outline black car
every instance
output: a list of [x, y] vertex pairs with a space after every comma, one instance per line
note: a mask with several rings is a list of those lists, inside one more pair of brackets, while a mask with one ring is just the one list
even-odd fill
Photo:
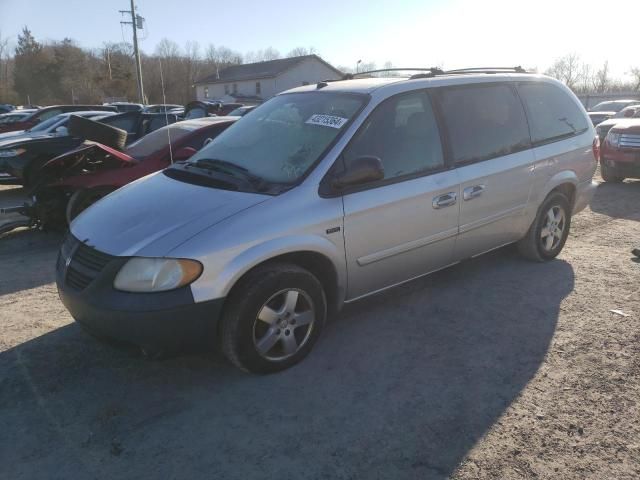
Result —
[[127, 132], [126, 144], [129, 144], [156, 130], [169, 124], [175, 123], [179, 120], [178, 115], [167, 113], [147, 113], [140, 111], [117, 114], [100, 120], [103, 123], [123, 130]]
[[[60, 114], [45, 121], [28, 130], [0, 134], [0, 184], [15, 184], [27, 186], [31, 186], [36, 183], [40, 168], [49, 160], [79, 146], [87, 137], [70, 132], [71, 116], [82, 117], [95, 122], [89, 122], [94, 128], [97, 120], [105, 119], [109, 116], [116, 116], [112, 112], [98, 111], [81, 111], [70, 113]], [[111, 127], [102, 126], [102, 127], [112, 131]], [[120, 133], [125, 136], [125, 131]]]

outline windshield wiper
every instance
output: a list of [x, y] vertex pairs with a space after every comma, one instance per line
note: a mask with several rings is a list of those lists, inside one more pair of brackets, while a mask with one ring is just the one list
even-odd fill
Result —
[[241, 177], [250, 183], [258, 190], [264, 190], [268, 188], [267, 182], [261, 177], [252, 173], [246, 168], [231, 162], [225, 160], [204, 158], [193, 162], [187, 162], [186, 167], [191, 163], [192, 165], [203, 169], [216, 171], [234, 176], [240, 176]]

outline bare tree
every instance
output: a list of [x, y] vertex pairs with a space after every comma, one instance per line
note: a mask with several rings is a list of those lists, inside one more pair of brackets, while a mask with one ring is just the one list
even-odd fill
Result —
[[578, 54], [574, 53], [563, 56], [554, 62], [545, 73], [565, 83], [570, 88], [575, 88], [578, 83], [580, 70], [580, 58]]
[[267, 48], [255, 51], [251, 51], [246, 53], [245, 58], [246, 63], [253, 63], [274, 60], [281, 58], [279, 51], [272, 47], [267, 47]]
[[610, 83], [608, 61], [605, 61], [601, 69], [597, 71], [594, 77], [594, 90], [599, 93], [605, 92], [608, 88]]
[[632, 67], [629, 73], [633, 77], [634, 85], [633, 89], [637, 91], [640, 91], [640, 67]]
[[286, 56], [287, 58], [302, 56], [311, 55], [315, 54], [316, 55], [318, 54], [316, 49], [312, 46], [308, 48], [298, 46], [300, 47], [296, 47], [289, 52]]

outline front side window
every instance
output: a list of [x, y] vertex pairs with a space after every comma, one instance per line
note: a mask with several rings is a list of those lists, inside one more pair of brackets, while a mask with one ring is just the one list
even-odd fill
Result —
[[220, 160], [243, 168], [267, 181], [277, 183], [293, 183], [308, 171], [337, 137], [342, 134], [350, 120], [360, 111], [368, 97], [363, 95], [316, 92], [289, 94], [277, 96], [255, 109], [252, 113], [233, 125], [222, 133], [189, 160], [192, 164], [202, 160]]
[[386, 179], [436, 170], [444, 167], [444, 162], [439, 133], [435, 118], [428, 95], [423, 90], [393, 97], [380, 104], [369, 116], [343, 154], [346, 168], [356, 159], [363, 156], [377, 156], [382, 162]]
[[557, 86], [545, 83], [532, 83], [519, 84], [518, 89], [523, 102], [527, 108], [531, 132], [532, 142], [537, 143], [544, 143], [569, 137], [584, 132], [589, 128], [588, 121], [573, 99]]
[[444, 88], [437, 94], [448, 134], [452, 156], [455, 164], [463, 164], [508, 155], [530, 147], [530, 137], [527, 123], [523, 108], [513, 89], [507, 85], [499, 84]]

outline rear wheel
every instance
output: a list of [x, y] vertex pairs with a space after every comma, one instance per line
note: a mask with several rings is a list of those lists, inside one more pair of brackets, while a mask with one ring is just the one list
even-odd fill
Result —
[[601, 176], [605, 182], [614, 183], [618, 183], [622, 182], [625, 178], [618, 174], [614, 168], [601, 164]]
[[303, 268], [289, 264], [272, 264], [260, 267], [251, 273], [235, 288], [226, 305], [222, 320], [221, 331], [222, 349], [229, 360], [243, 370], [255, 373], [272, 373], [291, 367], [307, 356], [318, 338], [324, 325], [327, 308], [325, 294], [321, 284], [316, 277]]
[[115, 190], [115, 188], [107, 186], [96, 187], [79, 190], [72, 194], [67, 204], [66, 211], [66, 219], [69, 224], [83, 211], [102, 198]]
[[534, 221], [526, 235], [517, 245], [520, 253], [526, 258], [539, 262], [551, 260], [559, 254], [563, 247], [569, 234], [571, 219], [571, 211], [569, 202], [565, 196], [557, 191], [548, 196], [540, 208]]

